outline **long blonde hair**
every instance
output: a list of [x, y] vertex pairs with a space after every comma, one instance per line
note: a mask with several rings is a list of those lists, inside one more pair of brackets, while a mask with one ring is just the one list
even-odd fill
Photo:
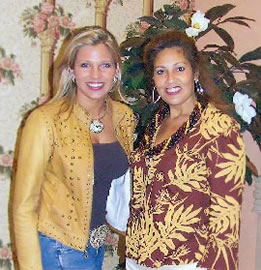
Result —
[[87, 45], [94, 46], [100, 44], [104, 44], [109, 50], [111, 54], [116, 68], [118, 67], [119, 71], [117, 75], [118, 79], [112, 88], [116, 89], [119, 88], [120, 82], [120, 71], [121, 63], [120, 52], [118, 44], [114, 36], [108, 31], [98, 26], [89, 26], [74, 30], [64, 41], [58, 54], [55, 60], [53, 69], [54, 73], [53, 89], [54, 95], [50, 102], [66, 97], [71, 105], [74, 102], [76, 94], [77, 86], [69, 69], [73, 69], [77, 54], [80, 48]]

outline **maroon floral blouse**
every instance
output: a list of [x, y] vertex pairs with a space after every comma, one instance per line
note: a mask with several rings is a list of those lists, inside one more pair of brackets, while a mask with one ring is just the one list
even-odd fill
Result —
[[154, 140], [162, 120], [158, 112], [147, 130], [144, 143], [131, 155], [131, 168], [133, 176], [133, 193], [131, 201], [131, 207], [127, 233], [127, 247], [126, 251], [127, 257], [134, 259], [140, 264], [155, 268], [165, 265], [180, 265], [198, 262], [198, 266], [213, 270], [238, 270], [238, 254], [240, 210], [245, 173], [245, 148], [242, 140], [237, 122], [227, 115], [218, 110], [210, 104], [204, 109], [198, 104], [190, 116], [189, 121], [182, 126], [173, 136], [159, 145], [154, 146]]

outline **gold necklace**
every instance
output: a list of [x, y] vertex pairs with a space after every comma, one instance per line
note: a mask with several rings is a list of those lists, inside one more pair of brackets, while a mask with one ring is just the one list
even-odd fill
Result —
[[105, 109], [103, 115], [97, 119], [92, 119], [90, 123], [89, 130], [94, 133], [97, 134], [101, 133], [104, 130], [105, 126], [103, 122], [101, 121], [105, 116], [108, 110], [108, 105], [106, 101], [105, 102]]

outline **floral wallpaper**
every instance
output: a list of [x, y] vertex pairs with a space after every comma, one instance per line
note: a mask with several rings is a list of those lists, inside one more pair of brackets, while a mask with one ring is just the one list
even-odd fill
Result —
[[15, 79], [20, 78], [22, 77], [20, 68], [18, 63], [16, 63], [14, 54], [6, 55], [6, 50], [2, 47], [0, 45], [0, 84], [10, 84], [15, 85]]
[[75, 24], [72, 20], [72, 13], [65, 13], [65, 12], [62, 6], [58, 5], [54, 7], [53, 5], [47, 2], [43, 2], [36, 5], [31, 8], [26, 8], [22, 13], [21, 17], [21, 21], [23, 24], [23, 33], [31, 39], [33, 45], [36, 37], [40, 38], [43, 33], [47, 31], [49, 36], [56, 40], [67, 35], [75, 26]]

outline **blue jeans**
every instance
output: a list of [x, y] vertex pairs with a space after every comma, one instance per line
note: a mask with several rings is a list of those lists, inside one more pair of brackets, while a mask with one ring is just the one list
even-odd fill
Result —
[[101, 270], [103, 261], [105, 248], [103, 246], [98, 249], [91, 247], [87, 247], [87, 255], [88, 253], [87, 259], [82, 251], [76, 250], [69, 247], [65, 246], [61, 243], [41, 233], [39, 233], [43, 270], [74, 270], [72, 269], [79, 270]]

